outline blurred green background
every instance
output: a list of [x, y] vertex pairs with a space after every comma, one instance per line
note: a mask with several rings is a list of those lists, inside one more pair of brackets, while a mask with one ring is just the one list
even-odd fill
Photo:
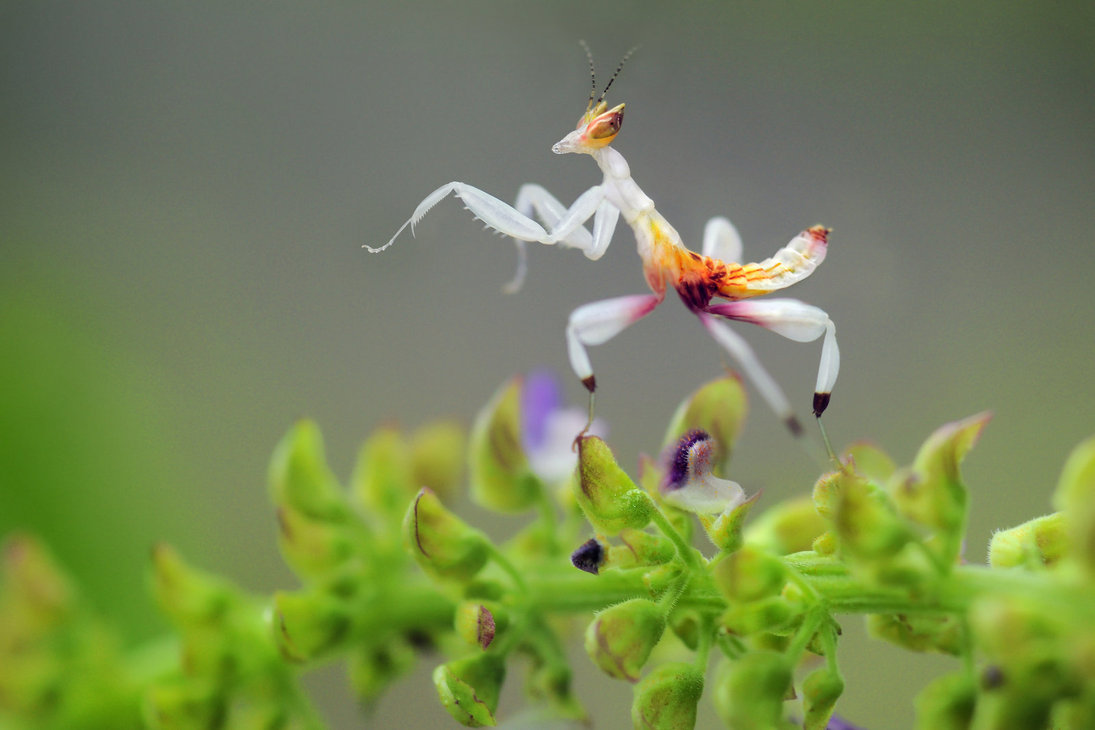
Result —
[[[566, 317], [581, 302], [645, 290], [630, 231], [620, 228], [610, 253], [594, 264], [572, 251], [532, 248], [528, 284], [516, 297], [500, 293], [516, 262], [511, 244], [487, 233], [451, 200], [381, 257], [359, 248], [384, 242], [429, 191], [456, 178], [510, 199], [523, 181], [538, 181], [566, 202], [599, 179], [592, 161], [549, 153], [584, 109], [589, 83], [579, 38], [590, 42], [604, 81], [627, 48], [642, 44], [609, 96], [628, 103], [627, 123], [617, 142], [637, 180], [694, 248], [708, 217], [725, 213], [740, 227], [750, 259], [763, 259], [809, 223], [833, 226], [829, 259], [792, 294], [827, 310], [837, 324], [843, 368], [825, 421], [836, 443], [870, 437], [904, 463], [940, 423], [991, 408], [996, 416], [966, 466], [973, 508], [967, 558], [980, 563], [991, 531], [1044, 512], [1065, 453], [1095, 430], [1095, 249], [1090, 231], [1095, 187], [1095, 14], [1092, 3], [702, 3], [472, 2], [443, 3], [286, 3], [5, 2], [0, 9], [0, 534], [22, 527], [40, 533], [79, 577], [93, 603], [136, 642], [162, 629], [142, 585], [148, 547], [166, 539], [195, 561], [262, 593], [294, 584], [278, 557], [264, 487], [267, 455], [294, 418], [307, 414], [322, 424], [336, 471], [346, 476], [357, 444], [375, 424], [393, 420], [411, 426], [444, 414], [468, 420], [506, 376], [546, 364], [569, 376], [562, 335]], [[657, 448], [672, 407], [691, 389], [722, 372], [725, 355], [672, 297], [661, 310], [592, 354], [600, 387], [598, 409], [623, 464]], [[913, 693], [951, 660], [917, 657], [865, 640], [858, 620], [849, 619], [841, 659], [849, 678], [841, 713], [872, 728], [908, 726]], [[818, 470], [758, 402], [735, 461], [733, 477], [771, 500], [808, 491]], [[806, 419], [820, 350], [739, 325]], [[365, 725], [389, 728], [442, 718], [425, 670], [388, 698]], [[631, 689], [584, 672], [579, 692], [604, 728], [623, 725]], [[333, 727], [360, 725], [337, 668], [310, 680]], [[568, 376], [569, 393], [580, 403], [584, 390]]]

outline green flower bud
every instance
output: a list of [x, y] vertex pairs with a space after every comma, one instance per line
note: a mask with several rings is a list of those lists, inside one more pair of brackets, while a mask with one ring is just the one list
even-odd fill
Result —
[[490, 542], [481, 532], [469, 526], [445, 507], [434, 493], [427, 488], [422, 488], [407, 512], [403, 525], [404, 541], [407, 549], [423, 569], [436, 576], [461, 582], [466, 582], [473, 578], [486, 563], [490, 555]]
[[522, 378], [516, 376], [504, 384], [478, 416], [472, 430], [469, 444], [471, 488], [472, 497], [484, 507], [503, 512], [518, 512], [530, 508], [536, 501], [542, 485], [532, 472], [522, 445], [521, 432], [521, 406]]
[[468, 727], [494, 726], [496, 722], [494, 716], [497, 708], [501, 687], [505, 677], [505, 665], [503, 659], [491, 653], [478, 653], [471, 656], [453, 661], [435, 668], [433, 679], [442, 703], [446, 709], [458, 722]]
[[302, 514], [320, 521], [344, 521], [348, 511], [345, 498], [336, 480], [327, 467], [322, 437], [317, 425], [313, 421], [303, 420], [296, 423], [276, 447], [269, 467], [268, 484], [271, 499], [276, 506], [285, 505]]
[[74, 584], [42, 543], [30, 534], [17, 533], [6, 538], [0, 552], [0, 726], [18, 728], [114, 727], [135, 725], [132, 686], [114, 637], [93, 618], [80, 601]]
[[989, 563], [993, 568], [1025, 567], [1030, 568], [1054, 567], [1069, 551], [1068, 521], [1064, 513], [1059, 512], [1033, 519], [1015, 527], [994, 533], [990, 541], [989, 554]]
[[896, 470], [896, 466], [892, 459], [883, 451], [873, 444], [866, 442], [856, 442], [849, 446], [843, 453], [842, 461], [847, 462], [849, 458], [855, 472], [874, 484], [883, 485], [888, 481]]
[[730, 506], [721, 513], [715, 516], [700, 514], [699, 519], [713, 545], [724, 552], [733, 552], [739, 549], [744, 541], [742, 535], [745, 520], [751, 508], [761, 496], [759, 491], [742, 502]]
[[608, 566], [625, 569], [634, 567], [660, 565], [669, 562], [676, 554], [676, 550], [672, 542], [664, 536], [637, 529], [624, 529], [619, 534], [622, 545], [609, 547], [606, 562]]
[[658, 605], [647, 599], [636, 598], [610, 607], [598, 613], [587, 629], [585, 636], [585, 648], [594, 663], [610, 676], [635, 682], [655, 645], [659, 642], [666, 626], [665, 612]]
[[762, 633], [785, 631], [801, 619], [801, 609], [782, 596], [770, 596], [745, 603], [733, 603], [722, 615], [719, 620], [721, 625], [730, 633], [740, 636], [752, 636]]
[[935, 679], [920, 692], [915, 701], [917, 721], [916, 730], [965, 730], [970, 729], [976, 703], [976, 685], [965, 671], [957, 674], [947, 675]]
[[1095, 436], [1079, 444], [1070, 454], [1062, 470], [1054, 496], [1054, 507], [1065, 514], [1067, 530], [1073, 544], [1077, 559], [1090, 570], [1095, 569]]
[[532, 665], [529, 670], [526, 682], [526, 693], [531, 700], [548, 704], [553, 717], [570, 719], [582, 721], [587, 720], [587, 713], [571, 691], [571, 672], [565, 661], [545, 662], [538, 657], [534, 657]]
[[701, 633], [705, 630], [705, 625], [699, 613], [694, 610], [677, 608], [670, 614], [668, 622], [669, 627], [688, 649], [695, 651], [698, 647]]
[[335, 648], [346, 639], [351, 625], [349, 613], [343, 604], [325, 593], [317, 592], [304, 593], [279, 591], [275, 593], [273, 603], [273, 630], [278, 649], [284, 657], [292, 661], [302, 662], [314, 659]]
[[411, 458], [411, 450], [404, 436], [393, 425], [376, 429], [360, 448], [351, 479], [351, 490], [366, 508], [369, 515], [391, 524], [395, 523], [403, 513], [409, 500], [419, 488], [426, 485], [416, 483]]
[[802, 689], [804, 712], [803, 730], [825, 730], [836, 704], [844, 689], [844, 680], [838, 672], [827, 665], [812, 672], [803, 680]]
[[218, 620], [228, 609], [233, 601], [233, 592], [230, 586], [221, 579], [194, 569], [185, 563], [177, 552], [168, 545], [161, 543], [152, 548], [152, 584], [153, 592], [161, 609], [179, 626], [195, 626]]
[[35, 632], [52, 627], [64, 621], [75, 609], [75, 591], [70, 581], [41, 542], [28, 534], [16, 534], [7, 538], [3, 544], [0, 567], [0, 596], [4, 622], [9, 627], [19, 624], [21, 630]]
[[643, 573], [643, 582], [650, 595], [655, 596], [661, 595], [678, 581], [683, 570], [680, 564], [676, 562], [662, 564]]
[[959, 466], [964, 457], [973, 446], [990, 417], [987, 412], [963, 420], [947, 424], [935, 431], [923, 444], [912, 466], [908, 469], [895, 473], [888, 482], [888, 490], [901, 514], [920, 524], [933, 529], [950, 539], [944, 543], [954, 553], [941, 556], [945, 563], [952, 563], [957, 559], [965, 526], [968, 498], [967, 490], [962, 480]]
[[833, 531], [828, 530], [823, 532], [815, 538], [810, 548], [819, 555], [824, 556], [830, 556], [834, 555], [839, 547], [839, 541], [836, 535]]
[[596, 436], [584, 436], [579, 441], [579, 458], [580, 492], [576, 495], [586, 517], [598, 532], [614, 535], [627, 528], [642, 529], [649, 523], [654, 506], [649, 495], [639, 489], [618, 465], [606, 443]]
[[695, 726], [698, 702], [703, 692], [704, 674], [691, 664], [679, 662], [664, 664], [654, 669], [635, 687], [632, 708], [633, 727], [637, 730], [692, 730]]
[[835, 520], [844, 488], [844, 484], [848, 477], [844, 471], [835, 471], [824, 474], [818, 479], [813, 488], [812, 499], [816, 512], [825, 520], [830, 522]]
[[712, 576], [723, 594], [732, 602], [749, 602], [779, 594], [786, 580], [786, 568], [781, 560], [751, 545], [746, 545], [736, 552], [722, 557], [711, 568]]
[[[911, 538], [909, 530], [894, 510], [886, 494], [866, 481], [859, 475], [840, 473], [835, 480], [822, 479], [815, 488], [815, 503], [818, 503], [819, 488], [836, 487], [833, 491], [822, 497], [836, 495], [836, 506], [833, 522], [842, 547], [845, 551], [864, 560], [875, 560], [889, 557], [897, 553]], [[819, 503], [819, 512], [824, 513]]]
[[826, 524], [817, 511], [811, 498], [805, 496], [786, 501], [766, 510], [749, 524], [744, 533], [744, 538], [747, 543], [773, 554], [782, 555], [811, 550], [813, 541], [825, 531]]
[[370, 645], [350, 655], [348, 665], [350, 682], [356, 697], [368, 704], [376, 700], [398, 679], [409, 672], [415, 665], [417, 656], [414, 648], [405, 640], [394, 638], [379, 645]]
[[781, 728], [784, 701], [792, 687], [792, 667], [784, 655], [768, 651], [755, 651], [720, 667], [715, 693], [715, 704], [723, 723], [730, 728]]
[[209, 686], [198, 686], [195, 682], [167, 681], [153, 684], [146, 693], [142, 709], [144, 723], [147, 727], [161, 729], [206, 728], [224, 726], [226, 712], [223, 699]]
[[[307, 578], [317, 577], [330, 573], [354, 555], [354, 546], [346, 525], [314, 519], [287, 505], [283, 505], [277, 508], [277, 518], [279, 530], [279, 548], [288, 565], [300, 576]], [[366, 534], [362, 525], [362, 535]]]
[[966, 639], [963, 624], [957, 617], [950, 615], [898, 614], [872, 614], [867, 617], [867, 630], [872, 637], [885, 640], [913, 651], [922, 652], [933, 651], [958, 656], [966, 649]]
[[464, 429], [456, 422], [437, 422], [421, 427], [415, 432], [411, 442], [411, 458], [414, 484], [419, 487], [426, 486], [432, 489], [444, 499], [454, 493], [462, 478], [466, 460], [466, 451]]
[[682, 402], [672, 417], [663, 442], [663, 449], [678, 442], [689, 430], [702, 430], [711, 435], [717, 447], [712, 465], [724, 465], [731, 457], [733, 446], [741, 430], [747, 411], [747, 402], [740, 380], [732, 376], [714, 380], [702, 386]]
[[469, 644], [477, 646], [484, 650], [488, 648], [494, 639], [497, 632], [503, 630], [507, 624], [506, 615], [499, 605], [493, 603], [489, 605], [478, 601], [465, 601], [457, 606], [454, 621], [457, 634]]

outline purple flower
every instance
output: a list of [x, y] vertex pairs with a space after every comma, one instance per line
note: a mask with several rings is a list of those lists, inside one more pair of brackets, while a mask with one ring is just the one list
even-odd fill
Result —
[[[551, 371], [539, 370], [525, 376], [522, 392], [522, 436], [523, 446], [531, 468], [542, 481], [548, 484], [560, 484], [572, 475], [577, 465], [577, 455], [573, 447], [574, 440], [585, 427], [588, 421], [588, 415], [582, 408], [564, 408], [561, 386], [558, 379]], [[608, 431], [599, 419], [595, 419], [586, 433], [603, 437]]]

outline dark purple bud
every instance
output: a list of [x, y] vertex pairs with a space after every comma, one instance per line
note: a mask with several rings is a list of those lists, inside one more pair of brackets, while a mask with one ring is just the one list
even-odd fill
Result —
[[580, 570], [596, 575], [604, 561], [605, 557], [605, 550], [603, 545], [595, 539], [591, 539], [584, 543], [572, 553], [571, 558], [572, 564]]

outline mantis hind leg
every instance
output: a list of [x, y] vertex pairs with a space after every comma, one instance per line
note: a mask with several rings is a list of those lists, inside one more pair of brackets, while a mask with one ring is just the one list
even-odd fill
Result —
[[571, 313], [566, 330], [566, 339], [571, 367], [589, 392], [590, 422], [593, 416], [593, 399], [597, 384], [586, 348], [607, 342], [632, 324], [651, 312], [664, 298], [663, 293], [626, 296], [598, 301], [581, 306]]

